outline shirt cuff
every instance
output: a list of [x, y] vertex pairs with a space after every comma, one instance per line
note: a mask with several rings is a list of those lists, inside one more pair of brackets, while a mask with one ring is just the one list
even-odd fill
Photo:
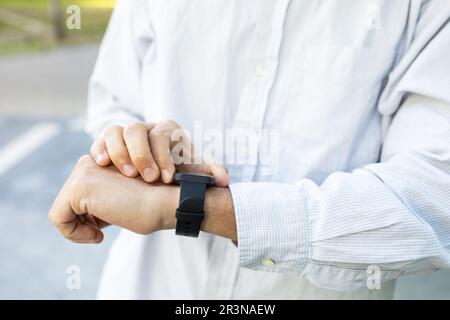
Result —
[[304, 209], [301, 192], [296, 185], [290, 184], [259, 182], [251, 183], [238, 183], [230, 185], [236, 219], [238, 237], [239, 263], [242, 267], [258, 270], [276, 272], [293, 272], [300, 275], [307, 265], [310, 249], [308, 218]]

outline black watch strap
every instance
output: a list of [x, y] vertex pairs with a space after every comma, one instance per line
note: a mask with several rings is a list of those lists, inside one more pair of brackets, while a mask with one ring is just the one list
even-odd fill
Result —
[[179, 206], [176, 211], [176, 217], [177, 221], [176, 226], [176, 235], [179, 235], [193, 237], [198, 237], [201, 226], [204, 216], [204, 200], [207, 187], [214, 183], [213, 177], [199, 173], [177, 173], [175, 176], [175, 181], [180, 184], [180, 197]]

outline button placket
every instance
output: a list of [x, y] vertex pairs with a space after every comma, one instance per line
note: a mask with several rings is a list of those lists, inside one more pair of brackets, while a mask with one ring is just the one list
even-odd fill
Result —
[[[263, 121], [267, 110], [270, 92], [276, 77], [283, 34], [284, 23], [286, 16], [290, 0], [275, 2], [275, 7], [261, 6], [261, 13], [259, 16], [258, 30], [256, 35], [254, 52], [263, 52], [261, 56], [255, 58], [255, 72], [244, 92], [238, 111], [234, 127], [251, 128], [258, 131], [263, 127]], [[257, 166], [252, 164], [246, 164], [244, 171], [243, 180], [248, 181], [254, 180], [253, 179]], [[259, 145], [257, 145], [256, 152], [259, 153]]]
[[[255, 41], [254, 52], [261, 52], [262, 55], [252, 60], [255, 62], [255, 73], [246, 87], [243, 92], [235, 122], [232, 128], [249, 128], [259, 130], [263, 127], [263, 121], [266, 111], [269, 97], [269, 93], [275, 79], [276, 73], [278, 66], [279, 52], [281, 48], [281, 42], [283, 37], [284, 25], [290, 0], [280, 1], [273, 2], [263, 2], [257, 10], [266, 10], [259, 15], [258, 32]], [[258, 165], [246, 165], [243, 167], [241, 181], [252, 181]], [[266, 268], [270, 268], [275, 265], [275, 261], [269, 258], [264, 262]], [[259, 145], [256, 145], [256, 152], [259, 153]], [[236, 276], [235, 283], [238, 277], [238, 270], [235, 271]], [[275, 8], [268, 6], [268, 4], [273, 4]]]

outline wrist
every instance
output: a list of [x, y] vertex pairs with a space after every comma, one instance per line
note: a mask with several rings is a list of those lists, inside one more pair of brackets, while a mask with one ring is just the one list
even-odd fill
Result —
[[202, 226], [203, 231], [224, 237], [236, 241], [237, 239], [237, 232], [234, 209], [231, 193], [229, 187], [212, 187], [207, 190], [205, 197], [205, 206], [204, 204], [205, 217]]
[[[237, 240], [237, 230], [231, 193], [229, 188], [217, 187], [212, 187], [206, 190], [204, 205], [204, 210], [205, 216], [202, 225], [201, 230], [210, 233], [231, 239], [232, 240]], [[168, 186], [165, 199], [161, 199], [163, 202], [163, 212], [160, 224], [160, 230], [176, 229], [176, 210], [179, 206], [180, 188], [179, 186]]]
[[176, 213], [176, 209], [178, 208], [180, 192], [180, 187], [175, 185], [168, 187], [168, 191], [164, 200], [163, 205], [163, 212], [161, 222], [161, 230], [175, 229], [176, 225], [176, 219], [175, 215]]

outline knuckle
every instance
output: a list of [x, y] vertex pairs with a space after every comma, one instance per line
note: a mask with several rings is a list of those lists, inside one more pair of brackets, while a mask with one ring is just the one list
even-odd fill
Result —
[[150, 161], [149, 157], [144, 154], [140, 153], [138, 153], [132, 157], [133, 162], [135, 165], [135, 166], [139, 168], [142, 167], [146, 166]]
[[170, 128], [179, 128], [180, 126], [175, 120], [169, 119], [165, 119], [167, 120], [162, 121], [162, 123], [165, 127]]
[[75, 189], [75, 190], [80, 186], [86, 183], [86, 182], [88, 178], [91, 174], [91, 170], [89, 168], [83, 167], [76, 171], [75, 175], [74, 175], [70, 181], [70, 185], [72, 190]]
[[149, 135], [151, 139], [158, 139], [164, 136], [165, 135], [167, 135], [165, 131], [162, 127], [157, 127], [150, 131]]
[[107, 136], [115, 132], [121, 132], [123, 129], [124, 128], [116, 124], [111, 124], [113, 125], [110, 125], [104, 130], [103, 135], [106, 136]]
[[126, 162], [128, 158], [127, 153], [122, 150], [112, 150], [109, 154], [113, 162], [117, 164], [122, 164]]
[[94, 163], [92, 157], [89, 155], [84, 155], [80, 157], [77, 163], [76, 168], [78, 169], [87, 167], [91, 167]]
[[85, 199], [89, 198], [89, 192], [96, 184], [87, 172], [84, 174], [78, 175], [71, 180], [70, 188], [71, 194], [68, 200], [72, 208], [76, 211], [82, 211], [83, 206], [86, 202]]
[[135, 122], [128, 125], [124, 128], [124, 136], [132, 135], [133, 134], [143, 129], [145, 129], [145, 125], [141, 122]]
[[97, 137], [92, 143], [90, 149], [91, 152], [94, 152], [101, 148], [104, 144], [104, 140], [103, 137]]
[[185, 130], [181, 128], [177, 128], [171, 132], [170, 139], [172, 145], [179, 144], [185, 148], [185, 145], [189, 145], [191, 144], [189, 136]]
[[73, 188], [74, 187], [81, 185], [79, 184], [83, 184], [87, 181], [94, 175], [96, 168], [95, 166], [91, 164], [92, 160], [93, 159], [91, 159], [89, 164], [82, 164], [78, 166], [74, 172], [73, 176], [72, 176], [70, 181]]

